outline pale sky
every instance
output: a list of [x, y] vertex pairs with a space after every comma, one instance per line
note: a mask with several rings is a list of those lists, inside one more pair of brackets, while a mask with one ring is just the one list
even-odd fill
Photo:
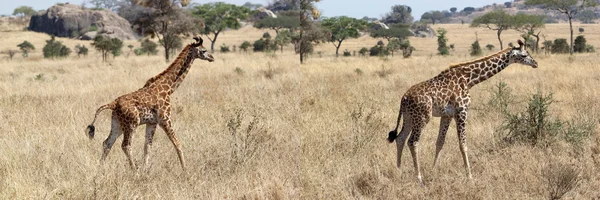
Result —
[[[475, 8], [495, 3], [500, 4], [511, 0], [366, 0], [323, 0], [316, 5], [322, 12], [322, 16], [330, 17], [343, 15], [358, 18], [365, 16], [379, 18], [384, 14], [391, 11], [391, 6], [400, 4], [410, 6], [413, 10], [412, 15], [417, 21], [423, 13], [432, 10], [448, 10], [452, 7], [457, 7], [459, 11], [466, 7], [470, 6]], [[0, 14], [10, 15], [16, 7], [24, 5], [33, 7], [36, 10], [44, 10], [54, 4], [67, 2], [80, 5], [84, 0], [0, 0]], [[246, 2], [259, 3], [265, 5], [271, 0], [222, 0], [222, 2], [241, 5]], [[192, 0], [192, 2], [199, 3], [216, 2], [213, 0]]]

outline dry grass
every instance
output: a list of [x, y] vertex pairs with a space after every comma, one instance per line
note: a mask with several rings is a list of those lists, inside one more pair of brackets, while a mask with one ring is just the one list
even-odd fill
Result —
[[[71, 57], [63, 60], [45, 60], [38, 49], [26, 60], [17, 55], [13, 61], [0, 60], [0, 69], [0, 192], [0, 199], [56, 198], [61, 199], [131, 199], [135, 198], [186, 199], [421, 199], [540, 199], [549, 198], [551, 181], [544, 174], [550, 161], [571, 164], [579, 175], [578, 183], [563, 197], [570, 199], [599, 198], [600, 178], [600, 136], [596, 133], [577, 150], [565, 143], [558, 143], [545, 149], [526, 146], [496, 147], [493, 132], [501, 123], [498, 116], [485, 113], [490, 89], [500, 78], [510, 85], [515, 95], [524, 96], [537, 90], [552, 91], [557, 102], [552, 112], [564, 120], [578, 115], [583, 104], [598, 105], [600, 80], [598, 54], [535, 56], [541, 68], [535, 69], [520, 65], [511, 66], [500, 74], [472, 89], [473, 107], [467, 127], [473, 180], [466, 179], [456, 137], [449, 136], [436, 170], [431, 168], [439, 122], [437, 117], [426, 127], [421, 142], [421, 154], [425, 187], [419, 186], [415, 178], [409, 154], [404, 154], [404, 162], [400, 170], [395, 167], [395, 146], [385, 142], [388, 131], [395, 125], [400, 97], [412, 85], [432, 77], [450, 64], [470, 60], [467, 49], [474, 39], [473, 31], [478, 31], [482, 44], [496, 44], [494, 32], [481, 29], [469, 29], [461, 25], [438, 25], [449, 29], [449, 43], [457, 44], [452, 56], [442, 57], [435, 55], [435, 38], [415, 38], [410, 42], [418, 49], [410, 60], [396, 57], [386, 59], [354, 57], [334, 58], [332, 44], [321, 45], [316, 50], [325, 52], [324, 57], [312, 56], [306, 65], [299, 66], [297, 57], [287, 49], [286, 53], [271, 55], [247, 53], [215, 54], [216, 63], [197, 61], [184, 83], [173, 96], [175, 130], [181, 140], [188, 170], [181, 171], [174, 149], [161, 130], [156, 134], [149, 169], [131, 171], [117, 143], [104, 164], [100, 166], [101, 142], [109, 133], [109, 112], [103, 113], [96, 124], [98, 139], [91, 141], [83, 134], [97, 107], [142, 86], [146, 79], [162, 71], [167, 65], [160, 56], [120, 57], [102, 65], [99, 55], [94, 51], [86, 58]], [[40, 50], [49, 36], [30, 32], [1, 32], [0, 37], [0, 50], [11, 49], [24, 40], [29, 40]], [[227, 32], [218, 40], [231, 45], [259, 38], [263, 32], [245, 28], [241, 31]], [[374, 45], [376, 40], [364, 37], [343, 44], [342, 48], [352, 50]], [[588, 39], [596, 48], [600, 46], [600, 25], [585, 25]], [[143, 148], [143, 128], [139, 128], [133, 143], [134, 156], [140, 164]], [[565, 25], [550, 25], [547, 30], [550, 37], [566, 37]], [[60, 38], [69, 47], [90, 43]], [[509, 31], [503, 34], [506, 40], [515, 40], [517, 34]], [[137, 46], [137, 41], [126, 41]], [[456, 131], [452, 124], [450, 132]]]

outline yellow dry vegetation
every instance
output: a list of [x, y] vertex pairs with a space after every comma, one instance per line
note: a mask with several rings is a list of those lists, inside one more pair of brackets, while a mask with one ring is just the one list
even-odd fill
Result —
[[[434, 25], [448, 29], [449, 43], [456, 47], [451, 56], [437, 56], [435, 38], [410, 38], [416, 50], [411, 58], [343, 57], [335, 58], [333, 44], [322, 44], [315, 49], [323, 54], [313, 54], [303, 66], [289, 45], [282, 53], [214, 53], [216, 61], [212, 63], [197, 60], [183, 84], [173, 95], [173, 125], [180, 139], [188, 168], [185, 172], [180, 168], [174, 148], [162, 130], [157, 132], [151, 152], [150, 167], [131, 170], [117, 142], [104, 165], [99, 162], [103, 141], [108, 135], [110, 128], [110, 111], [103, 112], [96, 123], [96, 139], [90, 141], [84, 132], [98, 107], [142, 86], [147, 79], [159, 73], [168, 66], [160, 52], [157, 56], [120, 56], [102, 64], [100, 55], [85, 41], [57, 38], [72, 49], [79, 43], [90, 47], [90, 55], [80, 58], [72, 54], [68, 59], [42, 59], [41, 50], [49, 36], [44, 34], [14, 30], [0, 33], [0, 51], [17, 50], [16, 45], [27, 39], [37, 48], [27, 59], [17, 55], [11, 60], [0, 54], [0, 199], [345, 199], [548, 199], [550, 184], [543, 171], [554, 162], [576, 169], [580, 182], [564, 197], [570, 199], [591, 199], [600, 197], [600, 137], [597, 130], [578, 147], [559, 141], [547, 147], [533, 147], [526, 145], [501, 146], [495, 136], [502, 121], [501, 114], [486, 107], [494, 85], [501, 79], [511, 87], [520, 106], [525, 107], [527, 96], [539, 90], [554, 93], [555, 102], [551, 108], [551, 114], [567, 121], [582, 113], [598, 114], [600, 77], [599, 53], [556, 55], [533, 54], [539, 64], [538, 69], [516, 64], [472, 89], [472, 105], [467, 131], [473, 179], [467, 180], [457, 143], [455, 124], [451, 126], [437, 169], [432, 168], [439, 118], [434, 118], [424, 131], [420, 144], [425, 186], [417, 184], [410, 154], [405, 150], [402, 167], [395, 168], [396, 147], [385, 140], [395, 123], [401, 96], [411, 86], [434, 76], [451, 64], [477, 59], [468, 55], [468, 49], [478, 33], [481, 45], [492, 44], [499, 50], [495, 32], [466, 25]], [[245, 40], [253, 42], [265, 31], [245, 27], [237, 31], [227, 31], [219, 37], [218, 44], [239, 45]], [[342, 49], [353, 51], [375, 45], [377, 40], [365, 36], [342, 43]], [[568, 24], [549, 25], [543, 31], [548, 40], [568, 36]], [[139, 127], [133, 139], [133, 154], [140, 166], [143, 149], [144, 127]], [[600, 47], [600, 25], [574, 25], [584, 27], [589, 44]], [[519, 33], [507, 30], [502, 36], [505, 41], [516, 42]], [[138, 41], [125, 41], [126, 45], [140, 46]]]

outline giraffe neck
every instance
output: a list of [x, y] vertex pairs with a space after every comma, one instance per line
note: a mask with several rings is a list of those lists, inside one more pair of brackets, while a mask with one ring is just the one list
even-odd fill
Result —
[[509, 52], [498, 53], [493, 55], [469, 64], [462, 67], [468, 70], [464, 70], [468, 75], [469, 79], [468, 83], [468, 87], [470, 88], [490, 78], [504, 69], [511, 64], [509, 61]]
[[193, 49], [191, 45], [187, 45], [172, 63], [168, 68], [156, 76], [148, 80], [144, 86], [144, 87], [160, 87], [163, 89], [167, 89], [169, 94], [173, 93], [179, 86], [183, 81], [189, 70], [194, 60]]

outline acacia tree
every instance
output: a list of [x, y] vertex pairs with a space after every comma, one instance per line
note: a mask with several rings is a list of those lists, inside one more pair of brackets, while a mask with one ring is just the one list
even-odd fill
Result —
[[331, 35], [329, 41], [335, 46], [336, 50], [336, 57], [340, 56], [339, 55], [339, 49], [343, 41], [349, 38], [357, 38], [360, 36], [359, 31], [365, 28], [367, 23], [363, 20], [360, 20], [353, 18], [345, 16], [328, 18], [322, 20], [321, 25], [330, 31]]
[[479, 17], [475, 18], [472, 22], [470, 26], [473, 27], [484, 27], [493, 30], [497, 31], [497, 37], [500, 44], [500, 48], [503, 49], [503, 43], [502, 45], [501, 35], [502, 31], [506, 30], [511, 28], [513, 24], [513, 17], [505, 12], [504, 10], [496, 10], [487, 13]]
[[283, 29], [293, 30], [300, 26], [300, 22], [298, 18], [298, 17], [284, 15], [280, 15], [276, 17], [278, 18], [267, 17], [258, 21], [254, 23], [254, 27], [256, 28], [263, 29], [267, 28], [270, 29], [275, 30], [276, 33], [280, 33], [278, 32]]
[[441, 20], [445, 18], [445, 14], [440, 11], [430, 11], [425, 13], [421, 16], [421, 20], [431, 20], [432, 24], [436, 25], [435, 24], [437, 20], [437, 22], [441, 22]]
[[389, 25], [390, 24], [408, 24], [412, 23], [414, 19], [412, 15], [412, 9], [410, 6], [402, 5], [395, 5], [391, 7], [392, 11], [384, 15], [382, 19], [382, 22]]
[[293, 38], [293, 42], [296, 42], [298, 45], [297, 49], [300, 56], [300, 62], [302, 65], [307, 54], [311, 52], [313, 48], [312, 45], [313, 42], [318, 43], [324, 40], [326, 35], [327, 35], [319, 25], [313, 21], [319, 19], [320, 13], [313, 3], [321, 1], [319, 0], [297, 0], [296, 4], [299, 9], [299, 17], [300, 21], [299, 34]]
[[[541, 15], [529, 15], [520, 13], [520, 14], [515, 15], [513, 18], [514, 22], [513, 23], [514, 29], [524, 34], [535, 37], [536, 39], [536, 44], [534, 48], [535, 52], [537, 53], [539, 49], [539, 44], [541, 31], [538, 31], [539, 29], [544, 27], [545, 23], [545, 16]], [[527, 44], [527, 40], [525, 43]]]
[[227, 29], [232, 29], [236, 30], [241, 27], [240, 20], [247, 19], [251, 11], [249, 8], [242, 6], [237, 6], [233, 4], [229, 4], [221, 2], [205, 4], [198, 6], [194, 8], [193, 14], [200, 17], [205, 20], [205, 26], [201, 33], [206, 35], [211, 42], [211, 52], [214, 52], [214, 46], [220, 33]]
[[36, 12], [32, 7], [26, 6], [22, 6], [15, 8], [12, 15], [25, 17], [27, 16], [31, 16], [35, 14]]
[[402, 40], [403, 40], [410, 36], [413, 36], [413, 33], [408, 29], [408, 25], [393, 25], [387, 29], [381, 28], [377, 30], [371, 31], [370, 36], [374, 38], [383, 38], [387, 40], [389, 42], [391, 39], [396, 38]]
[[564, 14], [568, 17], [569, 24], [570, 30], [570, 44], [569, 51], [572, 56], [573, 53], [573, 33], [572, 20], [575, 15], [579, 12], [589, 7], [593, 7], [597, 5], [597, 2], [592, 0], [526, 0], [524, 5], [537, 5], [549, 10], [554, 10]]
[[166, 61], [169, 61], [170, 53], [172, 49], [176, 47], [178, 40], [176, 38], [183, 34], [186, 35], [192, 32], [199, 32], [199, 28], [202, 27], [203, 23], [200, 19], [192, 17], [188, 11], [182, 9], [179, 5], [186, 6], [189, 2], [189, 0], [146, 0], [142, 1], [138, 0], [127, 0], [128, 3], [122, 4], [119, 8], [119, 15], [122, 16], [130, 22], [135, 30], [140, 34], [146, 36], [157, 37], [161, 43], [164, 49]]

